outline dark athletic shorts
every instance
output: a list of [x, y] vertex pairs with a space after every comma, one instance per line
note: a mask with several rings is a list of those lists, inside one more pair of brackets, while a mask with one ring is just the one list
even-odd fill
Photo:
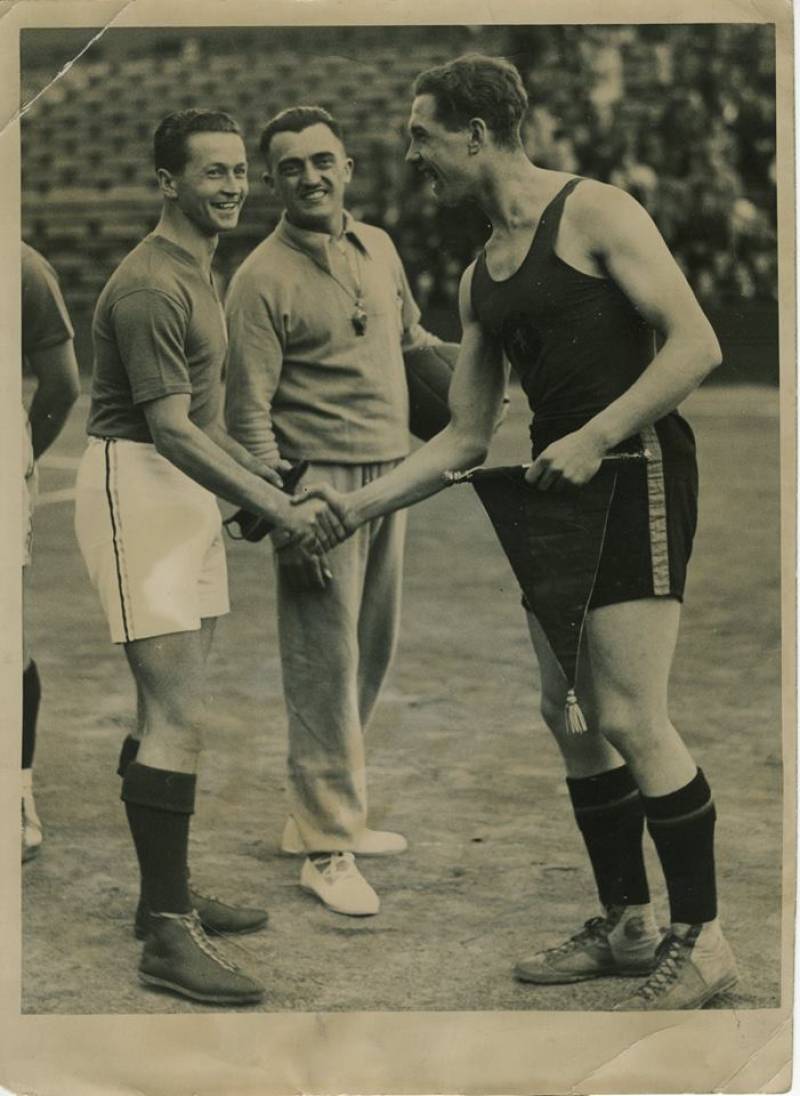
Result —
[[[590, 605], [590, 609], [632, 600], [662, 596], [683, 600], [687, 568], [697, 524], [698, 479], [694, 436], [688, 423], [675, 411], [614, 448], [616, 452], [650, 451], [650, 462], [618, 463], [617, 481], [610, 509], [603, 549]], [[562, 428], [554, 437], [550, 430], [535, 429], [534, 457], [559, 436], [571, 431]]]

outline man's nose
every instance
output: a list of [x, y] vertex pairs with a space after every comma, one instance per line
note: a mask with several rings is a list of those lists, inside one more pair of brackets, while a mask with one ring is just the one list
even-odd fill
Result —
[[223, 181], [223, 188], [226, 193], [230, 193], [237, 194], [246, 189], [247, 183], [246, 177], [238, 176], [232, 172], [227, 172]]
[[405, 156], [405, 161], [409, 163], [415, 162], [419, 157], [419, 153], [414, 147], [413, 141], [410, 141]]
[[310, 185], [316, 183], [320, 180], [320, 172], [312, 162], [308, 162], [304, 165], [302, 179], [304, 183]]

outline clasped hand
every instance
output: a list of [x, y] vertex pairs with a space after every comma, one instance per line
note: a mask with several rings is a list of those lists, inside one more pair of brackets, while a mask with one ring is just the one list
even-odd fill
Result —
[[527, 471], [525, 476], [526, 482], [540, 490], [559, 489], [568, 486], [582, 486], [591, 480], [600, 468], [605, 451], [597, 442], [588, 435], [579, 430], [555, 441], [542, 452]]
[[347, 494], [338, 491], [328, 483], [317, 483], [302, 487], [300, 492], [291, 499], [291, 505], [300, 511], [311, 502], [328, 514], [328, 539], [325, 544], [325, 548], [330, 549], [347, 539], [355, 530], [358, 524], [347, 502]]
[[322, 496], [309, 492], [302, 495], [294, 496], [290, 499], [291, 509], [273, 536], [273, 541], [277, 550], [298, 547], [314, 555], [320, 555], [338, 545], [349, 535], [340, 518], [337, 509], [333, 507]]

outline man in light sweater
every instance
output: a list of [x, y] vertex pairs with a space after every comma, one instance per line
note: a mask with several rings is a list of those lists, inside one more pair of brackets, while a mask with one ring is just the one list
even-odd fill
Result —
[[[285, 207], [277, 228], [252, 253], [234, 276], [227, 300], [228, 337], [227, 416], [229, 431], [257, 458], [280, 468], [282, 461], [310, 460], [308, 479], [350, 492], [389, 472], [409, 452], [408, 395], [403, 354], [439, 343], [419, 325], [420, 315], [392, 240], [380, 229], [354, 220], [344, 209], [344, 195], [353, 170], [337, 122], [322, 108], [303, 106], [284, 111], [266, 125], [259, 144], [266, 163], [265, 181]], [[283, 852], [307, 853], [299, 882], [338, 914], [365, 915], [378, 913], [379, 897], [358, 870], [354, 856], [400, 853], [408, 845], [403, 835], [368, 829], [364, 734], [395, 649], [399, 622], [405, 515], [399, 512], [369, 524], [325, 559], [294, 548], [276, 552], [280, 643], [289, 732], [289, 817], [282, 838]]]

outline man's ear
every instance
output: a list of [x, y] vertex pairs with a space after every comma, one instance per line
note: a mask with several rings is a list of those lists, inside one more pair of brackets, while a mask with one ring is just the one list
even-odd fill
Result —
[[160, 191], [163, 197], [174, 199], [177, 195], [174, 176], [171, 172], [163, 168], [156, 169], [156, 175]]
[[488, 137], [488, 130], [485, 121], [481, 118], [477, 117], [470, 120], [469, 125], [469, 134], [468, 149], [470, 154], [474, 154], [486, 145]]
[[346, 172], [346, 176], [345, 181], [349, 183], [352, 178], [355, 166], [354, 160], [348, 156], [345, 161]]
[[275, 181], [269, 170], [265, 170], [262, 174], [261, 177], [264, 184], [269, 190], [274, 191], [275, 189]]

